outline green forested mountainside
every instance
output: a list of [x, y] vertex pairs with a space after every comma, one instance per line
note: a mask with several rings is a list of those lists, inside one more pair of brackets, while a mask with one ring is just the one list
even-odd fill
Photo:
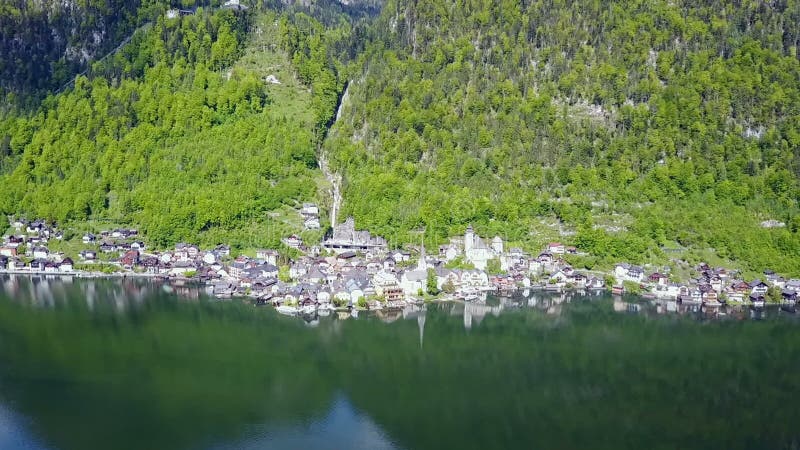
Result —
[[[255, 222], [267, 222], [267, 213], [285, 204], [313, 198], [316, 192], [314, 126], [327, 115], [314, 113], [319, 96], [294, 79], [286, 54], [280, 49], [281, 36], [290, 34], [291, 23], [272, 15], [252, 23], [252, 15], [220, 10], [171, 19], [159, 18], [148, 32], [137, 35], [128, 47], [93, 69], [91, 78], [80, 77], [71, 91], [47, 99], [36, 115], [12, 115], [0, 123], [2, 166], [0, 211], [10, 214], [22, 213], [64, 222], [99, 218], [138, 224], [155, 244], [166, 245], [185, 239], [226, 242], [233, 236], [252, 240], [238, 245], [276, 245], [280, 236], [259, 234], [254, 241], [241, 231]], [[295, 34], [295, 59], [302, 59], [308, 34]], [[318, 74], [309, 68], [303, 80], [313, 84]], [[264, 82], [269, 75], [277, 76], [281, 85]], [[253, 27], [249, 42], [246, 31]]]
[[[383, 2], [245, 2], [250, 8], [244, 15], [216, 8], [220, 2], [187, 2], [177, 5], [142, 1], [127, 24], [153, 23], [119, 52], [98, 64], [63, 93], [47, 98], [34, 113], [10, 111], [0, 123], [0, 212], [69, 221], [103, 218], [139, 225], [157, 245], [167, 245], [179, 240], [226, 241], [241, 245], [276, 243], [279, 232], [267, 237], [264, 229], [292, 230], [274, 211], [307, 200], [326, 200], [317, 161], [320, 152], [342, 181], [344, 214], [353, 214], [360, 226], [385, 236], [393, 243], [419, 242], [421, 228], [428, 246], [459, 233], [471, 222], [482, 235], [499, 234], [532, 251], [548, 239], [564, 239], [596, 255], [591, 264], [623, 259], [635, 262], [667, 260], [660, 247], [689, 247], [737, 261], [748, 269], [800, 273], [800, 217], [798, 208], [800, 165], [800, 2], [646, 1], [620, 2], [433, 0], [422, 2], [386, 1], [378, 17], [371, 16]], [[201, 7], [192, 15], [166, 21], [162, 13], [170, 6]], [[762, 229], [758, 224], [768, 218], [787, 223], [784, 229]], [[278, 72], [281, 86], [264, 81]]]
[[[722, 256], [748, 262], [753, 267], [800, 272], [800, 245], [798, 209], [800, 162], [800, 61], [796, 52], [800, 35], [800, 2], [665, 1], [597, 2], [434, 0], [423, 2], [390, 1], [385, 5], [362, 65], [350, 84], [339, 119], [332, 129], [326, 147], [332, 166], [344, 175], [344, 210], [373, 230], [403, 242], [422, 226], [433, 241], [462, 232], [467, 223], [475, 223], [479, 232], [504, 234], [516, 242], [536, 242], [540, 218], [555, 215], [564, 228], [578, 232], [571, 240], [598, 256], [639, 260], [664, 257], [657, 248], [675, 244], [714, 249]], [[788, 223], [785, 229], [768, 230], [757, 227], [766, 218]]]
[[62, 1], [24, 0], [4, 0], [0, 5], [0, 98], [5, 97], [8, 103], [26, 105], [50, 91], [63, 88], [78, 73], [89, 68], [92, 62], [99, 59], [127, 40], [138, 26], [146, 24], [170, 8], [178, 8], [188, 12], [201, 8], [217, 8], [225, 1], [215, 0], [182, 0], [173, 2], [164, 0], [68, 0]]

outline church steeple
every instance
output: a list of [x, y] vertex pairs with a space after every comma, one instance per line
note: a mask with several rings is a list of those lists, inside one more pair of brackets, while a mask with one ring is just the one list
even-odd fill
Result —
[[464, 247], [465, 255], [469, 260], [469, 255], [474, 245], [474, 231], [471, 223], [467, 228], [464, 237]]
[[424, 244], [424, 237], [421, 243], [421, 247], [420, 256], [417, 267], [417, 270], [423, 271], [427, 271], [428, 266], [427, 265], [426, 256], [426, 252]]

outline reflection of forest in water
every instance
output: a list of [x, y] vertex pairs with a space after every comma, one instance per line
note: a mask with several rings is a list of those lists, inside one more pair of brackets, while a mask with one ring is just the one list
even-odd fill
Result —
[[[278, 316], [273, 310], [235, 302], [208, 301], [199, 287], [166, 285], [152, 280], [0, 278], [0, 404], [26, 420], [32, 434], [53, 449], [220, 448], [256, 447], [267, 442], [281, 447], [302, 441], [305, 448], [351, 447], [420, 448], [788, 448], [799, 443], [795, 417], [800, 398], [798, 325], [792, 316], [769, 310], [766, 321], [736, 320], [695, 321], [706, 313], [677, 314], [638, 299], [534, 292], [509, 298], [491, 297], [473, 304], [436, 304], [413, 311], [384, 311], [354, 320], [324, 318], [310, 328], [301, 320]], [[750, 318], [746, 311], [742, 317], [726, 312], [724, 319]]]

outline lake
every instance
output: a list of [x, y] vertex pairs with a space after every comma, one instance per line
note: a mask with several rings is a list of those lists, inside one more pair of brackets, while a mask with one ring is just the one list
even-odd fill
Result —
[[717, 311], [683, 311], [673, 304], [654, 305], [641, 299], [535, 293], [507, 298], [489, 297], [484, 304], [429, 304], [424, 310], [386, 311], [345, 320], [334, 316], [307, 321], [278, 315], [274, 310], [237, 300], [223, 302], [209, 299], [193, 286], [172, 286], [149, 280], [95, 280], [0, 276], [0, 448], [45, 450], [142, 449], [550, 449], [800, 449], [800, 328], [796, 315], [772, 308], [754, 312], [746, 308]]

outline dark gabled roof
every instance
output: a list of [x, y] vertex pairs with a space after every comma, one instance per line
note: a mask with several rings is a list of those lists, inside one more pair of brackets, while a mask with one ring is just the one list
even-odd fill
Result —
[[698, 289], [702, 292], [706, 293], [714, 291], [714, 290], [711, 285], [707, 284], [703, 284], [698, 286]]
[[155, 267], [159, 265], [160, 261], [158, 258], [152, 257], [143, 258], [140, 262], [141, 265], [147, 267]]
[[326, 278], [326, 275], [321, 272], [318, 267], [314, 267], [309, 271], [308, 271], [304, 278], [309, 279], [322, 279]]
[[263, 271], [268, 272], [276, 272], [278, 271], [278, 267], [274, 265], [267, 263], [266, 263], [258, 267]]

